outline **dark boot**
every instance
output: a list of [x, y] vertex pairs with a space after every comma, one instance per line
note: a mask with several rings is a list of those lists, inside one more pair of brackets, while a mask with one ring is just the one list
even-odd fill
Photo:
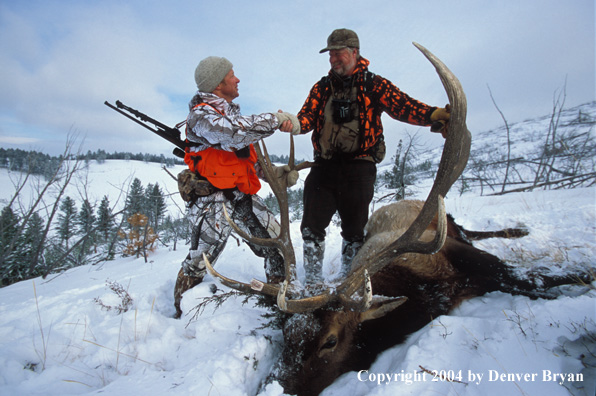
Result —
[[314, 285], [322, 283], [323, 279], [322, 272], [324, 255], [325, 245], [324, 241], [304, 240], [303, 245], [303, 252], [304, 268], [306, 276], [306, 285]]
[[201, 283], [203, 277], [198, 277], [200, 278], [185, 275], [183, 267], [181, 268], [178, 274], [174, 290], [174, 304], [176, 311], [174, 318], [178, 319], [182, 316], [182, 311], [180, 307], [180, 303], [182, 298], [183, 293], [191, 289], [195, 286]]
[[349, 274], [351, 270], [351, 265], [354, 258], [364, 243], [361, 241], [356, 241], [350, 242], [343, 240], [342, 244], [341, 267], [341, 276], [345, 278]]

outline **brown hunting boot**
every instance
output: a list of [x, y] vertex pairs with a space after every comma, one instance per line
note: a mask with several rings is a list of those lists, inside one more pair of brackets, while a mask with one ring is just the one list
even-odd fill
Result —
[[178, 319], [182, 316], [182, 311], [180, 307], [180, 303], [182, 298], [183, 293], [191, 289], [202, 281], [202, 277], [199, 278], [185, 275], [183, 267], [181, 268], [178, 274], [174, 290], [174, 304], [176, 311], [174, 318]]

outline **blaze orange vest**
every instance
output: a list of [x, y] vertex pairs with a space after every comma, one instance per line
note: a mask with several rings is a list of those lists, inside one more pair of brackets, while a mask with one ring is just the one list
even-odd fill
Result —
[[[185, 152], [184, 162], [188, 165], [190, 170], [198, 173], [209, 181], [214, 186], [219, 189], [228, 189], [237, 187], [239, 191], [252, 195], [256, 194], [259, 190], [261, 185], [254, 166], [258, 159], [256, 152], [252, 144], [250, 146], [250, 155], [246, 158], [240, 158], [233, 152], [216, 149], [212, 147], [197, 152], [193, 152], [186, 148]], [[208, 105], [205, 103], [200, 103], [195, 108], [202, 105]]]

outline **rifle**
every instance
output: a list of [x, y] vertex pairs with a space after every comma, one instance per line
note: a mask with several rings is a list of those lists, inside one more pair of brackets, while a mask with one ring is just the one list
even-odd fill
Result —
[[[103, 103], [107, 106], [153, 132], [178, 147], [173, 150], [174, 155], [180, 158], [184, 158], [185, 153], [184, 150], [186, 147], [185, 142], [181, 138], [181, 133], [178, 128], [182, 123], [178, 124], [173, 128], [166, 125], [154, 119], [139, 111], [129, 107], [117, 100], [115, 106], [106, 101]], [[151, 127], [148, 123], [153, 125], [155, 128]]]

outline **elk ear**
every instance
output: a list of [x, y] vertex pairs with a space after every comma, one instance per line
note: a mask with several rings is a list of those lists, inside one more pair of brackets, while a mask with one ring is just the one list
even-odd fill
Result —
[[407, 301], [408, 297], [401, 297], [389, 298], [385, 298], [381, 301], [374, 302], [374, 298], [372, 304], [370, 308], [364, 312], [360, 313], [360, 321], [361, 323], [366, 321], [380, 318], [384, 316], [392, 311]]

